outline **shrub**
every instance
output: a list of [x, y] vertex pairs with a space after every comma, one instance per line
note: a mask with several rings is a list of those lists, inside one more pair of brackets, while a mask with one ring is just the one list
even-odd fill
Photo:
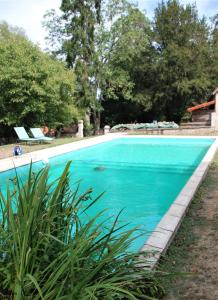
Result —
[[88, 124], [85, 120], [84, 125], [84, 136], [88, 137], [86, 136], [92, 136], [94, 133], [94, 129], [92, 124]]
[[128, 253], [129, 246], [133, 240], [132, 235], [135, 229], [125, 231], [123, 227], [118, 224], [119, 214], [115, 219], [110, 229], [105, 229], [105, 222], [100, 221], [104, 212], [99, 213], [93, 218], [88, 218], [87, 211], [98, 199], [92, 199], [92, 190], [87, 190], [84, 194], [79, 194], [79, 188], [73, 191], [69, 184], [69, 162], [60, 178], [51, 183], [49, 179], [49, 166], [34, 174], [31, 165], [28, 178], [24, 183], [17, 175], [12, 188], [8, 188], [7, 195], [0, 194], [0, 299], [29, 299], [44, 299], [48, 300], [59, 299], [76, 299], [80, 300], [93, 299], [151, 299], [150, 297], [159, 295], [163, 292], [154, 273], [148, 269], [138, 267], [140, 253]]
[[[66, 68], [65, 64], [55, 59], [49, 55], [41, 51], [39, 47], [33, 44], [18, 28], [14, 28], [5, 23], [0, 23], [0, 112], [0, 128], [6, 130], [16, 125], [30, 127], [42, 126], [46, 125], [50, 127], [55, 127], [59, 125], [68, 125], [72, 123], [76, 123], [80, 115], [80, 111], [77, 107], [75, 101], [75, 76], [73, 71]], [[7, 132], [2, 132], [6, 135]]]

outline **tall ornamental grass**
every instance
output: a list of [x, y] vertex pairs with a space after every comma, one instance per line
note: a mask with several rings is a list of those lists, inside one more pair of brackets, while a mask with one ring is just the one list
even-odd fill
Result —
[[69, 184], [69, 162], [60, 178], [51, 183], [49, 179], [49, 166], [34, 174], [31, 165], [28, 178], [24, 183], [17, 175], [12, 188], [8, 188], [7, 193], [0, 192], [0, 299], [13, 299], [17, 300], [34, 299], [52, 300], [57, 299], [87, 300], [122, 299], [153, 299], [162, 295], [163, 291], [158, 282], [158, 276], [148, 269], [139, 267], [142, 254], [129, 253], [128, 249], [133, 240], [132, 235], [135, 229], [125, 230], [124, 225], [120, 226], [118, 222], [119, 214], [114, 220], [110, 228], [106, 228], [107, 220], [102, 221], [104, 211], [97, 214], [93, 218], [89, 218], [87, 213], [89, 208], [99, 199], [92, 199], [92, 190], [87, 190], [84, 194], [79, 194], [79, 188], [72, 190]]

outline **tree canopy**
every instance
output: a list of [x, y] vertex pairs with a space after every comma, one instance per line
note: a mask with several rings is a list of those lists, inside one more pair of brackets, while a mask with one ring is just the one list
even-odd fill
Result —
[[49, 37], [51, 41], [55, 43], [55, 39], [59, 38], [60, 42], [60, 47], [57, 49], [56, 54], [64, 56], [67, 64], [70, 69], [73, 69], [76, 75], [76, 79], [77, 105], [86, 110], [87, 116], [88, 118], [92, 110], [95, 114], [98, 107], [96, 97], [98, 85], [96, 75], [96, 68], [98, 57], [96, 54], [95, 42], [96, 26], [100, 23], [101, 15], [101, 0], [91, 0], [87, 1], [75, 0], [72, 1], [68, 0], [62, 0], [60, 8], [62, 14], [59, 18], [52, 12], [48, 13], [49, 20], [46, 25], [49, 29], [50, 35]]
[[61, 6], [62, 14], [59, 18], [52, 12], [46, 26], [49, 30], [50, 42], [58, 41], [60, 46], [56, 48], [56, 54], [62, 55], [62, 59], [66, 60], [69, 67], [73, 68], [77, 77], [77, 88], [80, 105], [90, 110], [94, 123], [96, 119], [96, 112], [100, 120], [100, 112], [103, 112], [103, 122], [112, 125], [120, 122], [149, 121], [156, 119], [161, 120], [175, 121], [179, 122], [183, 116], [188, 106], [195, 102], [200, 102], [208, 96], [216, 84], [217, 64], [217, 15], [213, 20], [213, 27], [209, 26], [208, 19], [199, 17], [196, 4], [183, 5], [177, 0], [161, 1], [155, 10], [154, 19], [150, 21], [142, 10], [127, 0], [120, 0], [98, 1], [97, 6], [95, 1], [63, 0]]
[[48, 31], [49, 50], [50, 54], [45, 54], [29, 41], [20, 30], [10, 28], [3, 23], [0, 28], [0, 107], [2, 111], [0, 122], [1, 126], [69, 123], [78, 115], [78, 111], [83, 111], [83, 117], [94, 124], [95, 131], [105, 124], [114, 125], [118, 123], [139, 121], [144, 122], [155, 120], [180, 122], [184, 115], [188, 106], [204, 101], [210, 94], [217, 84], [218, 68], [218, 15], [210, 20], [199, 16], [196, 4], [182, 5], [179, 0], [169, 0], [160, 2], [157, 6], [152, 21], [132, 1], [124, 0], [62, 0], [59, 15], [52, 11], [48, 12], [45, 21], [45, 26]]
[[78, 111], [75, 105], [75, 100], [73, 96], [75, 85], [75, 77], [73, 72], [67, 69], [63, 63], [58, 61], [47, 54], [42, 52], [38, 47], [32, 44], [19, 29], [9, 27], [6, 23], [0, 24], [0, 88], [1, 92], [0, 97], [0, 127], [25, 126], [41, 126], [46, 125], [55, 126], [59, 124], [63, 124], [72, 123], [78, 115]]
[[152, 103], [152, 99], [150, 91], [152, 80], [151, 72], [152, 66], [152, 57], [155, 53], [151, 38], [151, 26], [147, 17], [136, 7], [130, 6], [124, 15], [121, 15], [112, 25], [110, 29], [109, 40], [109, 44], [111, 47], [108, 52], [108, 69], [107, 84], [104, 92], [105, 94], [105, 100], [103, 103], [105, 121], [109, 122], [112, 125], [122, 120], [127, 122], [136, 120], [147, 111], [151, 109]]
[[183, 6], [176, 0], [169, 0], [158, 5], [155, 11], [154, 26], [154, 36], [156, 44], [158, 58], [157, 63], [156, 79], [155, 108], [158, 113], [159, 110], [159, 116], [163, 118], [179, 121], [183, 115], [187, 106], [191, 104], [194, 99], [200, 99], [206, 96], [210, 87], [210, 82], [209, 73], [206, 68], [209, 56], [209, 29], [207, 24], [205, 18], [199, 19], [196, 5], [189, 5]]

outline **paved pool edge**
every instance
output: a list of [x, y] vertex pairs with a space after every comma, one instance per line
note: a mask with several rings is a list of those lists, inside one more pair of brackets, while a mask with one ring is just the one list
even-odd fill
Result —
[[34, 162], [45, 160], [45, 161], [51, 157], [57, 156], [62, 154], [112, 140], [123, 137], [130, 138], [176, 138], [181, 139], [185, 138], [196, 139], [214, 139], [213, 143], [210, 147], [202, 160], [186, 184], [156, 227], [140, 250], [144, 252], [150, 252], [145, 261], [145, 265], [152, 268], [156, 266], [161, 256], [165, 253], [173, 239], [199, 186], [206, 175], [210, 165], [218, 148], [218, 137], [214, 136], [177, 136], [169, 135], [171, 136], [147, 135], [127, 135], [124, 133], [109, 133], [111, 134], [91, 138], [45, 149], [34, 151], [15, 158], [13, 157], [0, 160], [0, 172], [2, 172], [18, 167], [29, 164], [31, 161]]

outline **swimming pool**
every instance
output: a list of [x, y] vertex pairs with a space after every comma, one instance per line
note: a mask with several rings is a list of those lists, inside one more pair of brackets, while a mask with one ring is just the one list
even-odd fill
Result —
[[[67, 161], [72, 160], [71, 171], [71, 183], [73, 184], [81, 179], [81, 192], [90, 187], [94, 188], [94, 195], [97, 195], [104, 191], [107, 193], [93, 206], [89, 213], [91, 215], [106, 208], [108, 216], [117, 215], [120, 210], [124, 208], [121, 218], [121, 222], [128, 222], [129, 229], [137, 225], [145, 235], [139, 237], [133, 245], [133, 249], [140, 249], [149, 235], [154, 229], [197, 167], [211, 145], [214, 139], [156, 138], [141, 138], [125, 137], [102, 143], [54, 157], [49, 160], [51, 167], [50, 173], [51, 179], [58, 177], [61, 173]], [[14, 169], [0, 174], [0, 187], [4, 190], [10, 178], [14, 177]], [[29, 166], [23, 166], [18, 169], [19, 175], [24, 178]], [[34, 163], [34, 168], [38, 169], [43, 166], [42, 162]]]

